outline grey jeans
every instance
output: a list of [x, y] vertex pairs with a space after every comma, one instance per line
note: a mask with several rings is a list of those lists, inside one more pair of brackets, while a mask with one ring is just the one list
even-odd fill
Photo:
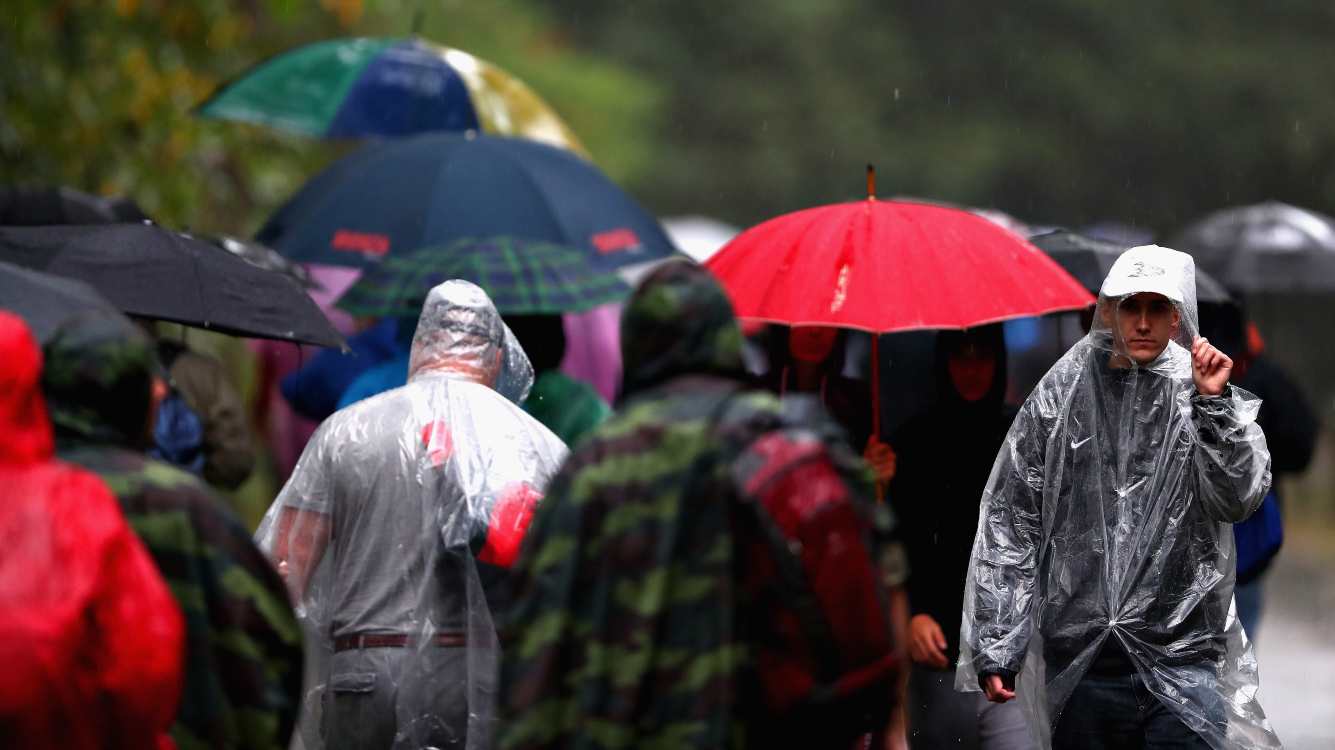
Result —
[[[325, 701], [322, 734], [326, 750], [390, 750], [398, 736], [402, 745], [412, 747], [462, 748], [466, 744], [468, 712], [465, 649], [441, 647], [422, 653], [403, 648], [373, 648], [349, 650], [333, 654]], [[430, 679], [420, 679], [425, 670]], [[400, 691], [408, 691], [412, 694], [400, 696]], [[415, 667], [425, 667], [429, 661], [429, 671]]]
[[990, 702], [980, 693], [960, 693], [953, 690], [955, 671], [936, 670], [914, 664], [908, 683], [907, 729], [908, 745], [915, 750], [929, 750], [933, 748], [960, 748], [978, 750], [1025, 750], [1037, 748], [1017, 701], [1000, 704]]

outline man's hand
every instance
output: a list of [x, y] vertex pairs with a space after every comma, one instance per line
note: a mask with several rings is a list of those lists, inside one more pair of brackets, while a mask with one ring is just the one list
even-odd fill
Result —
[[874, 471], [878, 482], [887, 482], [895, 476], [897, 457], [892, 448], [872, 435], [868, 439], [863, 456], [866, 461], [870, 464]]
[[1221, 394], [1228, 383], [1233, 365], [1232, 359], [1210, 344], [1206, 338], [1197, 336], [1192, 345], [1192, 368], [1193, 380], [1198, 393], [1207, 396], [1217, 396]]
[[946, 669], [949, 665], [944, 649], [948, 646], [939, 624], [929, 614], [917, 614], [910, 620], [910, 632], [909, 653], [914, 662], [938, 669]]
[[1014, 699], [1016, 695], [1013, 683], [1010, 687], [1006, 687], [1004, 679], [999, 675], [991, 674], [985, 676], [982, 680], [982, 686], [988, 700], [995, 703], [1004, 703]]

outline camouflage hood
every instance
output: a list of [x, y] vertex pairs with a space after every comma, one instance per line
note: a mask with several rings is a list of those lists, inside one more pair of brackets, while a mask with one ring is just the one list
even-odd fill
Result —
[[42, 381], [58, 442], [77, 441], [110, 444], [126, 447], [143, 447], [147, 440], [147, 419], [150, 407], [153, 371], [158, 367], [151, 340], [126, 319], [85, 312], [71, 317], [48, 338], [44, 348], [46, 363]]
[[743, 378], [742, 334], [730, 302], [715, 278], [702, 267], [683, 260], [674, 260], [663, 264], [643, 281], [629, 300], [622, 314], [621, 333], [624, 373], [622, 398], [676, 376], [687, 374], [711, 374]]

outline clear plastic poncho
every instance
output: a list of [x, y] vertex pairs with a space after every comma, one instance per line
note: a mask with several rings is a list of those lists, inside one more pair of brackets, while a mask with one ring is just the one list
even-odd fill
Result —
[[519, 407], [534, 379], [528, 360], [483, 290], [457, 279], [440, 285], [429, 293], [411, 347], [408, 384], [336, 412], [319, 427], [255, 535], [289, 585], [310, 645], [300, 737], [304, 747], [486, 748], [491, 744], [498, 651], [492, 614], [504, 569], [513, 561], [533, 508], [566, 455], [566, 445]]
[[[1230, 525], [1248, 517], [1260, 504], [1271, 482], [1269, 451], [1256, 417], [1261, 401], [1233, 385], [1216, 398], [1199, 395], [1193, 381], [1190, 347], [1199, 331], [1191, 256], [1154, 246], [1131, 249], [1117, 261], [1103, 287], [1091, 330], [1052, 367], [1027, 399], [1009, 431], [984, 491], [965, 593], [956, 690], [979, 691], [979, 673], [1018, 673], [1016, 690], [1037, 741], [1047, 748], [1066, 701], [1110, 639], [1115, 639], [1150, 692], [1215, 748], [1268, 748], [1280, 746], [1257, 700], [1257, 662], [1234, 611], [1234, 541]], [[1140, 292], [1158, 293], [1178, 319], [1160, 355], [1133, 319], [1131, 297]]]

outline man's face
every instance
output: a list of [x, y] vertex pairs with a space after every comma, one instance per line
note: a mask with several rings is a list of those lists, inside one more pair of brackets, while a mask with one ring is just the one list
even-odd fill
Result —
[[1141, 366], [1149, 365], [1162, 353], [1173, 336], [1177, 333], [1180, 322], [1180, 312], [1172, 302], [1161, 294], [1144, 292], [1132, 295], [1121, 301], [1115, 312], [1115, 326], [1108, 322], [1113, 327], [1119, 351]]

